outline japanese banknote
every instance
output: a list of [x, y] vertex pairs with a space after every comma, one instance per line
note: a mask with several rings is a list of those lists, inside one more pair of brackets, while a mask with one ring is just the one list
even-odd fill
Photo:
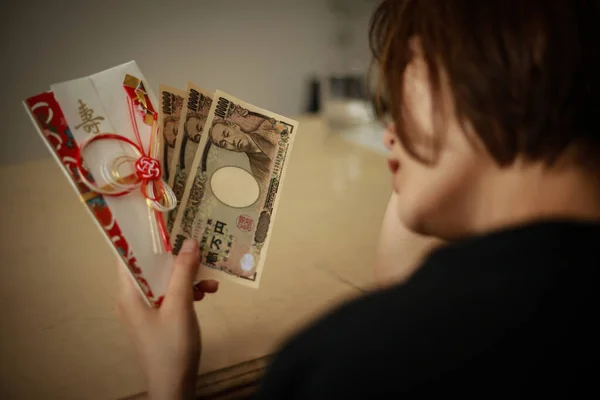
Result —
[[159, 85], [159, 91], [160, 95], [159, 100], [160, 117], [159, 122], [162, 141], [162, 151], [163, 179], [169, 183], [172, 170], [170, 168], [172, 161], [179, 130], [179, 125], [185, 93], [184, 91], [164, 85]]
[[[215, 271], [223, 271], [234, 280], [252, 286], [258, 286], [271, 231], [277, 208], [278, 198], [290, 151], [297, 133], [298, 122], [244, 102], [218, 90], [214, 96], [206, 122], [198, 118], [199, 143], [194, 147], [195, 155], [191, 167], [185, 158], [186, 169], [178, 167], [176, 174], [184, 170], [190, 174], [171, 230], [171, 240], [174, 254], [178, 253], [184, 240], [188, 238], [199, 240], [202, 256], [201, 265]], [[191, 98], [192, 87], [189, 85], [187, 99]], [[198, 106], [193, 105], [187, 109], [198, 110]], [[184, 127], [187, 136], [191, 130]], [[202, 93], [196, 89], [198, 99]]]
[[[172, 188], [179, 204], [183, 195], [188, 176], [189, 176], [194, 158], [204, 129], [204, 125], [210, 109], [213, 96], [192, 82], [188, 82], [183, 103], [183, 108], [179, 122], [177, 139], [174, 146], [174, 153], [175, 155], [171, 161], [170, 170], [173, 171], [169, 176], [168, 183]], [[177, 209], [169, 213], [167, 221], [167, 229], [171, 231], [177, 213]]]

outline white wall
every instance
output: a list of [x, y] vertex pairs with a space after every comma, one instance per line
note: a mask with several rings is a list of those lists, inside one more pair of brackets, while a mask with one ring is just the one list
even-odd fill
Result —
[[[22, 99], [45, 90], [53, 83], [88, 75], [127, 61], [136, 60], [155, 91], [160, 82], [183, 88], [187, 80], [192, 80], [209, 90], [221, 89], [254, 104], [291, 116], [301, 114], [305, 108], [306, 81], [312, 73], [322, 74], [339, 67], [339, 56], [334, 47], [335, 33], [340, 21], [330, 10], [326, 0], [207, 0], [187, 1], [129, 0], [5, 1], [0, 6], [0, 26], [3, 60], [0, 64], [3, 92], [0, 98], [0, 117], [2, 121], [0, 164], [20, 162], [48, 156], [21, 104]], [[357, 41], [351, 52], [361, 68], [367, 65], [370, 57], [367, 46], [367, 25], [375, 0], [343, 0], [344, 4], [351, 3], [360, 16], [352, 25]]]

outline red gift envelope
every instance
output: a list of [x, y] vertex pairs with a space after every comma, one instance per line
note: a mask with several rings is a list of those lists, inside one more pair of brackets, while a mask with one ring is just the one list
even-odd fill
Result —
[[155, 97], [137, 64], [133, 61], [90, 76], [52, 85], [51, 90], [29, 98], [24, 102], [26, 108], [43, 139], [114, 251], [121, 259], [150, 305], [159, 306], [168, 284], [174, 261], [169, 244], [163, 213], [176, 207], [175, 195], [162, 179], [161, 166], [157, 156], [160, 151]]

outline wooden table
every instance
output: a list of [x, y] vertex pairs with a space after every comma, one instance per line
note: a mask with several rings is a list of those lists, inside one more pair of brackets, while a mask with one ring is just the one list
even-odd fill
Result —
[[[119, 398], [143, 392], [145, 387], [134, 353], [114, 313], [116, 273], [112, 254], [54, 161], [46, 159], [31, 163], [1, 168], [3, 239], [0, 244], [3, 276], [0, 285], [2, 304], [1, 377], [0, 398]], [[204, 346], [200, 370], [205, 377], [218, 370], [235, 368], [273, 353], [281, 342], [327, 309], [369, 290], [374, 283], [372, 265], [382, 217], [391, 191], [384, 155], [346, 142], [327, 130], [322, 121], [315, 117], [300, 118], [300, 132], [292, 153], [260, 289], [255, 290], [222, 281], [218, 295], [210, 296], [195, 306], [201, 325]]]

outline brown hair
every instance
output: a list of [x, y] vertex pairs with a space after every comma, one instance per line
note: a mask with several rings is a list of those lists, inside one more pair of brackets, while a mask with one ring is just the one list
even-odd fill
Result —
[[531, 160], [542, 160], [551, 164], [572, 145], [577, 145], [577, 154], [584, 163], [600, 156], [600, 138], [596, 114], [600, 114], [599, 93], [599, 45], [595, 39], [600, 36], [599, 2], [592, 0], [521, 0], [517, 1], [495, 0], [384, 0], [373, 15], [370, 30], [370, 46], [379, 69], [377, 96], [378, 110], [385, 110], [384, 98], [389, 101], [388, 106], [402, 144], [415, 157], [424, 161], [415, 151], [406, 131], [402, 117], [404, 72], [412, 57], [410, 40], [418, 39], [431, 81], [435, 111], [438, 107], [441, 75], [447, 76], [457, 117], [463, 123], [468, 121], [487, 150], [501, 166], [509, 164], [520, 154]]

